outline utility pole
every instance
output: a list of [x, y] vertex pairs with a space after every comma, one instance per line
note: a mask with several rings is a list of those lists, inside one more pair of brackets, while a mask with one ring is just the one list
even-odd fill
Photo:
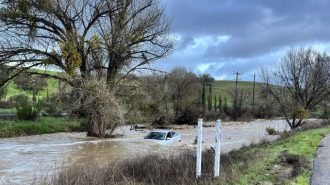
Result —
[[238, 86], [238, 78], [240, 74], [238, 71], [233, 73], [235, 74], [233, 75], [236, 75], [235, 86], [235, 93], [234, 104], [234, 108], [233, 113], [236, 120], [237, 108], [237, 102], [238, 88], [237, 90]]
[[252, 114], [254, 114], [255, 99], [255, 83], [256, 83], [255, 79], [256, 75], [254, 74], [253, 86], [253, 90], [252, 94], [253, 92], [252, 99]]
[[[268, 91], [266, 94], [265, 105], [266, 113], [266, 117], [269, 117], [270, 115], [270, 108], [268, 100], [269, 101]], [[269, 77], [267, 77], [266, 82], [267, 88], [269, 85]]]
[[235, 76], [236, 74], [235, 87], [235, 92], [237, 90], [238, 84], [238, 78], [240, 74], [238, 71], [233, 73]]

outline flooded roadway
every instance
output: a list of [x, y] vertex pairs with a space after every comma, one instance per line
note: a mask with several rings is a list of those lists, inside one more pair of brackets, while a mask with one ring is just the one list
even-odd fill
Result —
[[[131, 131], [127, 125], [116, 130], [117, 134], [124, 134], [124, 136], [116, 139], [101, 139], [86, 137], [86, 133], [62, 133], [10, 138], [0, 139], [0, 184], [30, 184], [37, 178], [51, 173], [51, 171], [63, 165], [71, 164], [76, 162], [81, 163], [88, 161], [95, 160], [100, 162], [127, 158], [131, 158], [137, 155], [144, 155], [154, 153], [164, 155], [170, 155], [188, 149], [193, 149], [196, 129], [192, 127], [185, 127], [176, 130], [182, 135], [182, 142], [176, 144], [162, 145], [152, 142], [147, 142], [143, 140], [143, 136], [147, 134], [150, 130], [140, 131]], [[227, 152], [231, 150], [239, 148], [243, 145], [247, 145], [251, 143], [255, 143], [265, 138], [271, 140], [276, 138], [276, 136], [268, 136], [265, 130], [269, 125], [279, 131], [283, 131], [284, 129], [288, 129], [287, 124], [282, 120], [277, 120], [269, 121], [261, 120], [247, 123], [223, 123], [221, 141], [221, 148], [222, 152]], [[207, 127], [203, 129], [203, 146], [205, 149], [214, 146], [215, 127]]]

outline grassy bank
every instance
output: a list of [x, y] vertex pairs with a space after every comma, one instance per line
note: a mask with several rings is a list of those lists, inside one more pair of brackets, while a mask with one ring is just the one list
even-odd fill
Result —
[[92, 184], [182, 184], [239, 184], [243, 185], [252, 184], [280, 184], [303, 185], [309, 184], [309, 178], [311, 174], [311, 163], [319, 143], [325, 134], [330, 133], [330, 128], [326, 127], [297, 133], [290, 135], [286, 135], [276, 142], [270, 143], [265, 142], [261, 144], [242, 148], [221, 156], [221, 161], [220, 178], [212, 179], [213, 167], [213, 154], [212, 150], [204, 152], [203, 156], [202, 173], [202, 178], [198, 180], [195, 179], [194, 170], [194, 151], [187, 151], [182, 154], [166, 158], [153, 155], [141, 157], [137, 157], [131, 160], [119, 161], [106, 164], [99, 164], [95, 163], [85, 164], [77, 164], [62, 168], [59, 172], [52, 177], [48, 181], [42, 180], [41, 184], [47, 184], [64, 185], [79, 184], [83, 185]]
[[68, 132], [81, 131], [83, 127], [80, 120], [70, 119], [64, 118], [46, 117], [42, 117], [35, 121], [15, 121], [17, 120], [9, 121], [0, 121], [0, 138], [10, 137], [23, 136], [40, 134], [44, 134], [60, 132]]

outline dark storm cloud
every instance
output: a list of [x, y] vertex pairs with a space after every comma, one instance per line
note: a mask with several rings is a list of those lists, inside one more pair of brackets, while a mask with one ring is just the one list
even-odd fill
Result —
[[[166, 12], [172, 20], [172, 33], [180, 35], [181, 39], [178, 43], [176, 53], [170, 60], [175, 61], [175, 57], [179, 56], [181, 51], [193, 45], [196, 45], [196, 39], [206, 37], [229, 36], [229, 38], [225, 43], [203, 45], [204, 49], [195, 46], [195, 50], [190, 49], [192, 53], [200, 52], [199, 58], [197, 57], [190, 59], [187, 67], [197, 66], [203, 62], [216, 63], [221, 63], [222, 68], [218, 72], [223, 72], [244, 66], [251, 68], [257, 68], [264, 64], [258, 58], [266, 58], [271, 53], [275, 53], [286, 48], [297, 46], [308, 46], [313, 44], [326, 45], [330, 43], [330, 11], [328, 10], [330, 6], [330, 1], [326, 0], [203, 0], [199, 1], [195, 0], [168, 0], [165, 2]], [[212, 72], [215, 67], [210, 67], [206, 72]], [[247, 62], [242, 63], [241, 59]]]
[[[189, 34], [193, 35], [226, 34], [241, 34], [241, 30], [237, 30], [238, 23], [242, 27], [248, 27], [252, 23], [262, 18], [263, 13], [255, 9], [261, 9], [252, 4], [243, 4], [238, 6], [234, 3], [227, 2], [214, 0], [205, 0], [201, 1], [191, 0], [173, 0], [168, 2], [167, 6], [168, 14], [172, 17], [173, 23], [172, 27], [174, 32]], [[249, 16], [241, 16], [244, 14]]]
[[218, 46], [210, 46], [205, 54], [205, 55], [209, 56], [224, 57], [232, 57], [245, 58], [257, 56], [269, 52], [276, 51], [281, 48], [289, 46], [289, 47], [294, 46], [298, 44], [304, 45], [308, 42], [310, 43], [321, 42], [330, 40], [330, 34], [325, 33], [327, 32], [330, 33], [330, 30], [325, 26], [318, 24], [310, 23], [312, 24], [306, 24], [302, 23], [302, 24], [283, 27], [275, 27], [269, 30], [265, 30], [258, 32], [260, 34], [252, 34], [248, 37], [241, 37], [233, 38], [224, 45], [222, 47]]

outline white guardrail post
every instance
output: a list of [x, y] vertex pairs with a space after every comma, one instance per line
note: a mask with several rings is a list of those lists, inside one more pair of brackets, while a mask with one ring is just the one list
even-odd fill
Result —
[[198, 119], [197, 135], [197, 139], [196, 156], [196, 178], [199, 178], [201, 175], [201, 171], [202, 155], [202, 129], [203, 121], [202, 119]]
[[220, 161], [221, 147], [220, 143], [221, 137], [221, 121], [219, 118], [216, 122], [216, 134], [215, 139], [216, 143], [215, 146], [215, 150], [214, 167], [214, 177], [219, 177], [220, 171]]

